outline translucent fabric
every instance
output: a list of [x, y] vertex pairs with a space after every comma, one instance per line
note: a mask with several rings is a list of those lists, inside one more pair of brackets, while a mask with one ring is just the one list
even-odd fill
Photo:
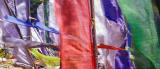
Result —
[[[39, 37], [36, 41], [36, 39], [32, 39], [33, 41], [27, 39], [30, 38], [35, 38], [39, 36], [40, 37], [44, 37], [40, 35], [37, 35], [40, 33], [32, 29], [31, 30], [32, 32], [30, 33], [30, 28], [24, 25], [22, 26], [21, 24], [26, 23], [27, 23], [29, 13], [28, 11], [29, 9], [27, 3], [31, 2], [30, 1], [24, 0], [16, 0], [16, 7], [12, 5], [14, 5], [13, 1], [8, 2], [7, 0], [2, 1], [2, 0], [0, 1], [1, 5], [0, 16], [1, 20], [4, 20], [0, 22], [1, 24], [2, 35], [0, 36], [2, 41], [1, 42], [5, 44], [7, 48], [13, 48], [13, 51], [11, 51], [14, 56], [16, 60], [15, 64], [19, 65], [23, 67], [34, 67], [33, 61], [34, 63], [34, 61], [29, 51], [29, 48], [39, 48], [44, 46], [48, 47], [53, 45], [46, 44], [39, 39]], [[36, 59], [38, 59], [42, 60], [42, 62], [48, 66], [53, 66], [51, 67], [58, 66], [60, 63], [60, 59], [57, 57], [47, 56], [43, 54], [41, 54], [37, 49], [33, 49], [35, 50], [31, 51], [34, 57], [35, 55]], [[17, 26], [18, 22], [13, 20], [17, 20], [16, 19], [16, 18], [20, 19], [22, 22], [19, 23], [20, 25], [17, 27], [21, 30], [19, 32], [20, 32], [23, 38], [24, 39], [20, 39], [20, 36], [17, 29], [15, 26], [16, 24]], [[9, 15], [15, 18], [12, 20], [11, 18], [10, 22], [15, 22], [14, 24], [9, 22], [5, 21], [5, 16], [10, 16]], [[32, 36], [30, 35], [31, 33], [35, 35]], [[8, 11], [12, 11], [14, 13], [12, 13]], [[54, 62], [49, 62], [49, 61], [53, 61]], [[7, 2], [5, 5], [5, 1]], [[38, 8], [40, 9], [44, 8], [42, 7], [43, 8]], [[7, 3], [8, 7], [6, 5]], [[17, 16], [14, 15], [18, 14], [17, 15]], [[43, 19], [44, 18], [40, 19], [43, 20]], [[10, 9], [7, 8], [9, 7]], [[37, 13], [37, 8], [36, 11]], [[39, 15], [38, 13], [37, 15]], [[42, 17], [41, 15], [40, 17]]]
[[59, 26], [60, 30], [60, 45], [61, 65], [61, 69], [96, 69], [94, 52], [93, 47], [91, 28], [92, 27], [91, 20], [90, 4], [89, 3], [90, 0], [55, 0], [55, 10], [57, 22]]
[[[121, 11], [117, 3], [117, 0], [94, 0], [95, 19], [96, 31], [96, 37], [97, 45], [102, 44], [112, 46], [118, 48], [126, 48], [127, 44], [127, 32], [128, 34], [127, 28], [125, 24], [125, 22], [121, 13]], [[131, 69], [130, 62], [128, 51], [122, 51], [111, 49], [98, 49], [99, 53], [98, 59], [99, 63], [103, 65], [105, 69]], [[124, 56], [122, 56], [122, 53], [126, 53], [126, 55]], [[121, 59], [120, 57], [121, 56], [125, 59]]]
[[135, 57], [135, 64], [137, 69], [159, 69], [160, 67], [160, 56], [159, 58], [160, 54], [159, 55], [160, 50], [158, 40], [157, 32], [154, 20], [153, 11], [151, 2], [153, 2], [150, 0], [118, 0], [118, 1], [123, 13], [125, 16], [127, 20], [127, 22], [131, 28], [131, 31], [133, 38], [134, 53]]
[[[16, 48], [13, 49], [12, 54], [14, 54], [14, 55], [17, 60], [16, 61], [17, 63], [23, 65], [21, 66], [26, 66], [30, 67], [34, 64], [32, 64], [32, 60], [31, 59], [27, 59], [31, 57], [29, 55], [27, 50], [27, 48], [26, 50], [23, 46], [21, 47], [20, 48], [21, 44], [17, 45], [20, 47], [16, 47], [16, 46], [18, 46], [13, 44], [18, 44], [13, 42], [12, 46], [15, 46]], [[4, 39], [6, 39], [8, 36], [8, 40], [14, 41], [14, 39], [13, 40], [9, 38], [16, 38], [19, 39], [20, 37], [18, 36], [20, 36], [17, 30], [17, 29], [14, 24], [11, 24], [5, 21], [0, 22], [2, 23], [2, 27], [1, 25], [3, 32], [3, 36], [0, 37], [5, 38], [3, 39], [4, 44], [7, 44], [5, 43], [9, 44]], [[1, 0], [0, 4], [1, 6], [1, 11], [0, 9], [1, 16], [0, 14], [1, 19], [6, 20], [3, 18], [7, 15], [14, 15], [14, 13], [13, 13], [12, 14], [10, 9], [9, 11], [8, 7], [13, 9], [13, 4], [12, 6], [13, 2], [14, 1], [10, 1], [9, 3], [7, 2], [5, 5], [5, 1], [6, 1], [8, 0]], [[6, 47], [10, 47], [11, 46], [7, 45]], [[12, 4], [10, 5], [9, 5], [10, 2]], [[22, 56], [26, 56], [27, 57], [22, 57]], [[14, 11], [16, 10], [12, 10], [12, 11], [13, 12]], [[24, 43], [23, 41], [22, 45]], [[24, 2], [23, 0], [22, 2]]]

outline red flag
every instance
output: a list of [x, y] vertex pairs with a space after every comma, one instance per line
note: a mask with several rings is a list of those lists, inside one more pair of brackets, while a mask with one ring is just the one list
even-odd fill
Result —
[[121, 48], [109, 45], [101, 44], [96, 47], [98, 48], [106, 49], [117, 50], [126, 50], [123, 48]]
[[61, 68], [64, 69], [96, 69], [95, 58], [93, 50], [93, 44], [91, 36], [91, 25], [92, 27], [91, 20], [91, 14], [89, 0], [55, 0], [55, 4], [56, 10], [55, 8], [56, 13], [57, 21], [59, 25], [60, 29], [61, 51], [60, 49], [61, 59]]

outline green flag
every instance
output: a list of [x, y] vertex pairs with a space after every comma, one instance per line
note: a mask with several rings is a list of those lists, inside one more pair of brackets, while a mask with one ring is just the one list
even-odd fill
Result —
[[133, 39], [133, 47], [134, 51], [133, 53], [135, 56], [135, 64], [137, 69], [159, 69], [160, 67], [160, 49], [158, 41], [158, 39], [156, 27], [155, 25], [153, 12], [151, 0], [118, 0], [119, 2], [119, 4], [122, 10], [122, 12], [125, 16], [129, 26], [131, 27], [131, 31]]

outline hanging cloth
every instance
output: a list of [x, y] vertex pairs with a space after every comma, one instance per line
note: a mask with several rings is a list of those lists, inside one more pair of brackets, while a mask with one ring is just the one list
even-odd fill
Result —
[[118, 0], [118, 2], [122, 11], [126, 18], [129, 26], [130, 26], [133, 37], [133, 42], [135, 58], [135, 64], [137, 69], [159, 69], [160, 67], [160, 56], [159, 58], [160, 54], [159, 53], [160, 51], [157, 32], [155, 23], [153, 13], [152, 3], [151, 0]]
[[93, 47], [91, 28], [92, 24], [91, 23], [91, 17], [90, 5], [89, 1], [91, 0], [55, 0], [55, 10], [57, 22], [60, 28], [60, 49], [61, 65], [61, 69], [96, 69], [95, 60], [94, 52]]
[[[131, 69], [130, 61], [129, 56], [129, 52], [122, 49], [125, 49], [127, 45], [126, 46], [127, 40], [127, 33], [128, 33], [123, 16], [121, 13], [121, 11], [117, 3], [117, 0], [93, 0], [95, 1], [94, 3], [95, 9], [94, 7], [95, 12], [95, 16], [96, 34], [96, 41], [97, 45], [102, 44], [103, 44], [103, 48], [99, 48], [98, 50], [99, 54], [98, 57], [98, 61], [101, 65], [101, 67], [104, 67], [106, 69]], [[122, 57], [123, 59], [120, 58], [121, 54], [122, 56], [124, 52], [126, 55]], [[105, 45], [107, 49], [103, 49], [104, 47]], [[117, 55], [118, 53], [118, 57]], [[111, 46], [108, 46], [109, 45]]]
[[16, 24], [25, 26], [30, 27], [36, 28], [47, 31], [57, 34], [59, 34], [59, 33], [56, 29], [48, 27], [46, 27], [43, 23], [39, 22], [37, 22], [34, 24], [33, 24], [29, 22], [24, 21], [16, 18], [12, 16], [5, 16], [5, 20], [11, 23], [15, 23]]

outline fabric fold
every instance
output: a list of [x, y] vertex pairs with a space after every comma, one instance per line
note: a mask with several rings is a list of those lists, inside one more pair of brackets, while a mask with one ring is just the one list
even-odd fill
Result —
[[61, 61], [61, 69], [96, 69], [95, 58], [94, 54], [92, 36], [91, 29], [92, 25], [91, 21], [90, 0], [55, 0], [55, 10], [57, 22], [59, 26], [60, 30], [60, 45], [61, 51], [60, 49]]

